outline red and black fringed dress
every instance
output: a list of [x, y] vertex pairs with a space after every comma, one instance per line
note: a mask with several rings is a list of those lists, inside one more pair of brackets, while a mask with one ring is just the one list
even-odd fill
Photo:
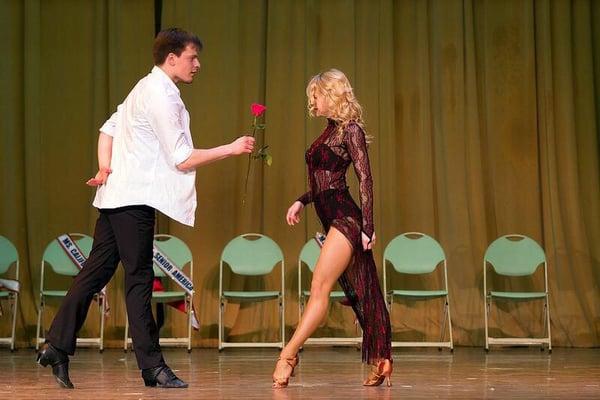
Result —
[[[353, 253], [349, 265], [338, 281], [355, 313], [363, 331], [362, 358], [365, 363], [374, 364], [383, 359], [391, 359], [391, 330], [389, 316], [380, 286], [372, 251], [363, 251], [361, 231], [371, 238], [374, 232], [373, 217], [373, 186], [365, 134], [358, 124], [351, 122], [344, 130], [344, 135], [339, 135], [337, 122], [330, 119], [324, 132], [312, 143], [305, 156], [308, 169], [310, 190], [297, 200], [306, 205], [312, 202], [326, 233], [333, 226], [345, 236], [353, 247]], [[359, 183], [361, 207], [359, 208], [350, 195], [345, 176], [349, 165], [353, 164]]]

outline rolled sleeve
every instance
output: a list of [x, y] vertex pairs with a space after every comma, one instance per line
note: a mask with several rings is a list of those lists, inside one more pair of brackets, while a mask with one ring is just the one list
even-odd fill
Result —
[[[185, 143], [177, 146], [173, 154], [173, 157], [174, 165], [178, 165], [185, 161], [186, 160], [191, 156], [193, 149], [188, 145], [186, 140], [186, 142]], [[182, 138], [185, 139], [184, 135], [182, 133]]]
[[122, 104], [117, 107], [117, 111], [113, 113], [109, 119], [100, 127], [99, 131], [112, 137], [115, 137], [117, 131], [116, 126], [117, 128], [117, 123], [121, 113], [123, 105]]
[[160, 145], [168, 160], [170, 160], [173, 166], [180, 164], [189, 158], [193, 150], [193, 148], [187, 139], [184, 126], [184, 116], [185, 108], [182, 102], [165, 95], [157, 94], [148, 99], [148, 119], [156, 135]]

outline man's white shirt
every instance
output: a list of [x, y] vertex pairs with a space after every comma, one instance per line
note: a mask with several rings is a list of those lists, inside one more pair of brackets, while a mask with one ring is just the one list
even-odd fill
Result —
[[177, 221], [190, 226], [194, 224], [196, 204], [195, 177], [195, 170], [180, 172], [175, 166], [188, 159], [192, 152], [193, 146], [190, 128], [190, 118], [176, 85], [159, 67], [155, 66], [150, 73], [139, 81], [113, 115], [105, 122], [100, 131], [113, 137], [111, 165], [112, 172], [104, 185], [98, 187], [93, 205], [98, 208], [114, 208], [132, 205], [149, 205]]

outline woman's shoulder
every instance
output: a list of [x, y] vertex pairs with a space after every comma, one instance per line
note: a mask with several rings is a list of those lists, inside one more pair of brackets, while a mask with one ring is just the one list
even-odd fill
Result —
[[365, 131], [362, 125], [358, 122], [354, 120], [350, 120], [344, 127], [344, 132], [346, 137], [348, 136], [361, 135], [365, 136]]

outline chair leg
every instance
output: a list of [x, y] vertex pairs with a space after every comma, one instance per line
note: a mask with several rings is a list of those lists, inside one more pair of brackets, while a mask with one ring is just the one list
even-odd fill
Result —
[[393, 303], [394, 295], [389, 295], [389, 311], [390, 317], [391, 319], [391, 315], [393, 311]]
[[106, 303], [106, 299], [103, 295], [99, 295], [99, 299], [100, 325], [100, 335], [99, 348], [99, 352], [102, 353], [104, 349], [103, 344], [104, 346], [104, 331], [105, 315]]
[[191, 346], [191, 342], [192, 322], [192, 318], [194, 314], [193, 308], [192, 305], [192, 297], [188, 298], [187, 306], [188, 318], [188, 344], [187, 349], [188, 353], [190, 353], [192, 348]]
[[546, 313], [547, 333], [549, 343], [548, 344], [548, 349], [550, 353], [552, 351], [551, 338], [551, 331], [550, 320], [548, 295], [546, 295], [545, 303]]
[[448, 314], [448, 301], [446, 300], [445, 299], [444, 308], [443, 320], [441, 326], [440, 342], [443, 342], [445, 337], [445, 331]]
[[450, 349], [452, 353], [453, 351], [453, 337], [452, 330], [451, 313], [448, 296], [446, 296], [447, 311], [448, 317], [448, 326], [450, 345], [451, 346]]
[[[357, 338], [360, 337], [362, 337], [362, 329], [359, 322], [357, 318], [356, 317], [354, 321], [355, 329], [355, 334]], [[358, 351], [362, 350], [362, 340], [361, 340], [355, 343], [355, 349]]]
[[14, 301], [12, 309], [13, 313], [12, 329], [11, 340], [11, 351], [15, 351], [16, 320], [18, 304], [18, 293], [14, 293], [13, 300]]
[[[305, 296], [302, 294], [300, 294], [299, 303], [299, 309], [298, 318], [298, 322], [296, 327], [298, 327], [302, 318], [304, 311], [305, 303], [304, 305], [305, 300]], [[303, 346], [300, 346], [300, 347], [299, 351], [303, 351]], [[301, 287], [300, 290], [302, 290]]]
[[224, 333], [223, 320], [224, 306], [225, 308], [224, 299], [222, 298], [220, 299], [219, 312], [219, 318], [218, 322], [219, 326], [218, 333], [219, 333], [218, 342], [218, 349], [220, 352], [223, 348], [222, 344], [223, 342]]
[[390, 294], [388, 295], [387, 296], [388, 312], [389, 314], [390, 324], [392, 328], [392, 334], [393, 332], [393, 325], [392, 321], [393, 309], [393, 296], [394, 295]]
[[39, 347], [40, 331], [42, 318], [44, 307], [44, 303], [43, 298], [41, 295], [40, 302], [40, 306], [38, 311], [38, 315], [36, 331], [35, 346], [36, 351], [39, 350], [40, 345]]
[[299, 302], [299, 307], [298, 324], [299, 324], [301, 319], [304, 312], [305, 303], [304, 305], [305, 300], [303, 295], [302, 295]]
[[285, 344], [285, 327], [283, 303], [283, 294], [279, 294], [279, 312], [280, 316], [281, 332], [281, 347], [280, 347], [282, 350]]
[[124, 348], [124, 352], [127, 352], [128, 350], [128, 333], [129, 330], [128, 315], [126, 311], [125, 317], [126, 321], [125, 326], [124, 343], [123, 348]]
[[484, 298], [484, 306], [485, 336], [485, 350], [489, 352], [489, 343], [488, 324], [488, 315], [490, 308], [490, 304], [488, 303], [492, 301], [486, 296]]

